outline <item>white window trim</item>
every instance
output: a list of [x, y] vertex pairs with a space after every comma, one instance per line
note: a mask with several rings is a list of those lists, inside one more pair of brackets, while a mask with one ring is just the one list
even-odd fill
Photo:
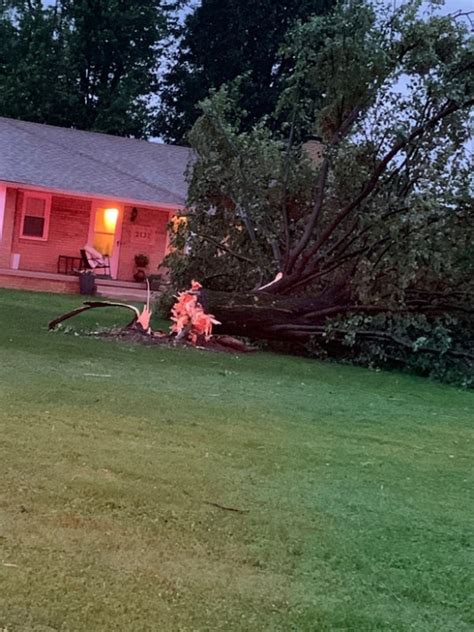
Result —
[[[52, 198], [52, 194], [41, 193], [33, 191], [24, 191], [23, 196], [20, 232], [20, 238], [22, 239], [36, 241], [48, 241]], [[24, 234], [24, 223], [26, 212], [26, 203], [28, 198], [33, 198], [45, 200], [45, 221], [43, 235], [42, 237], [31, 236]]]
[[3, 233], [6, 211], [6, 205], [7, 189], [5, 185], [0, 184], [0, 243], [3, 238]]

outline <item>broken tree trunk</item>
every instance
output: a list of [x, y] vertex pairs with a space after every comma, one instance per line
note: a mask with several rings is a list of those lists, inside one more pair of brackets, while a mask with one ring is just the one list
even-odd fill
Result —
[[317, 297], [300, 297], [280, 296], [261, 291], [255, 292], [229, 293], [202, 289], [199, 294], [199, 300], [207, 313], [211, 313], [222, 324], [216, 327], [216, 334], [227, 334], [243, 336], [253, 339], [304, 340], [321, 328], [327, 319], [349, 311], [351, 307], [349, 294], [344, 285], [326, 291]]
[[[264, 340], [295, 343], [305, 343], [315, 335], [335, 357], [339, 354], [344, 355], [347, 351], [347, 346], [344, 341], [347, 331], [343, 328], [332, 327], [329, 339], [325, 327], [328, 319], [349, 313], [374, 314], [388, 311], [383, 305], [362, 305], [352, 303], [346, 285], [332, 288], [316, 297], [292, 297], [284, 295], [277, 295], [259, 291], [251, 293], [233, 293], [204, 290], [200, 290], [200, 300], [205, 310], [212, 313], [222, 324], [216, 327], [216, 335], [223, 334], [244, 336], [253, 340]], [[373, 341], [388, 343], [398, 348], [413, 352], [413, 341], [408, 336], [400, 335], [395, 332], [367, 328], [357, 330], [358, 341]], [[474, 355], [461, 349], [449, 349], [443, 353], [452, 358], [461, 359], [469, 363], [474, 362]], [[440, 350], [427, 346], [417, 346], [417, 352], [438, 356]], [[408, 307], [404, 313], [411, 312]], [[430, 314], [429, 310], [422, 313]]]

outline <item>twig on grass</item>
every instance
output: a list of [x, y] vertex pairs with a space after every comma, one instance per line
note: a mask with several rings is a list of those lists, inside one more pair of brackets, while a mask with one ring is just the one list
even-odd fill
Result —
[[223, 510], [239, 513], [249, 513], [249, 510], [247, 510], [226, 506], [215, 502], [209, 501], [203, 501], [205, 504], [219, 508]]

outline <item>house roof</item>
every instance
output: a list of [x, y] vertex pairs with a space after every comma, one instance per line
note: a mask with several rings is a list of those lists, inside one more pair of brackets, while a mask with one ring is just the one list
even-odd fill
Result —
[[181, 206], [185, 203], [187, 189], [185, 171], [192, 152], [188, 148], [157, 143], [16, 120], [0, 117], [0, 181], [16, 183], [100, 197], [108, 197], [152, 203]]

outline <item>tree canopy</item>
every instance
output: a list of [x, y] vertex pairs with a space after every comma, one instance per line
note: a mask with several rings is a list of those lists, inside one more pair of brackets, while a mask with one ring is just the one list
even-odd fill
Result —
[[336, 4], [334, 0], [213, 0], [203, 0], [186, 19], [181, 32], [182, 39], [178, 48], [171, 57], [171, 67], [163, 78], [160, 88], [161, 110], [156, 125], [157, 132], [174, 142], [182, 142], [200, 114], [198, 103], [208, 95], [209, 91], [241, 76], [240, 104], [245, 113], [241, 122], [248, 128], [262, 117], [273, 112], [278, 97], [280, 77], [286, 65], [279, 56], [279, 49], [288, 30], [300, 19], [306, 19], [312, 15], [323, 13]]
[[[189, 253], [186, 261], [177, 250], [170, 259], [176, 284], [183, 285], [193, 276], [215, 290], [243, 291], [245, 305], [261, 302], [266, 320], [262, 324], [249, 307], [247, 316], [232, 314], [232, 308], [211, 311], [223, 322], [232, 322], [233, 331], [261, 337], [306, 340], [312, 335], [327, 341], [332, 326], [332, 336], [355, 342], [354, 329], [376, 340], [380, 354], [388, 354], [381, 340], [399, 341], [398, 348], [427, 348], [425, 361], [439, 345], [461, 356], [467, 339], [472, 340], [472, 241], [474, 222], [471, 190], [469, 186], [470, 161], [465, 144], [469, 136], [469, 117], [474, 100], [472, 76], [474, 61], [468, 29], [457, 16], [419, 16], [420, 2], [413, 0], [388, 13], [385, 3], [342, 2], [334, 13], [299, 23], [288, 36], [282, 53], [293, 62], [278, 96], [275, 118], [281, 122], [277, 129], [270, 127], [265, 118], [249, 131], [241, 131], [239, 85], [233, 83], [202, 103], [203, 112], [189, 136], [198, 156], [191, 173], [188, 222], [175, 237], [176, 246], [186, 241]], [[310, 126], [321, 139], [321, 159], [313, 161], [299, 140], [299, 130]], [[278, 274], [277, 280], [259, 291]]]
[[40, 0], [6, 0], [1, 4], [0, 29], [0, 115], [121, 135], [144, 137], [148, 134], [151, 117], [149, 101], [156, 93], [156, 73], [160, 56], [160, 47], [175, 17], [174, 9], [177, 3], [170, 3], [163, 0], [59, 0], [45, 7]]

